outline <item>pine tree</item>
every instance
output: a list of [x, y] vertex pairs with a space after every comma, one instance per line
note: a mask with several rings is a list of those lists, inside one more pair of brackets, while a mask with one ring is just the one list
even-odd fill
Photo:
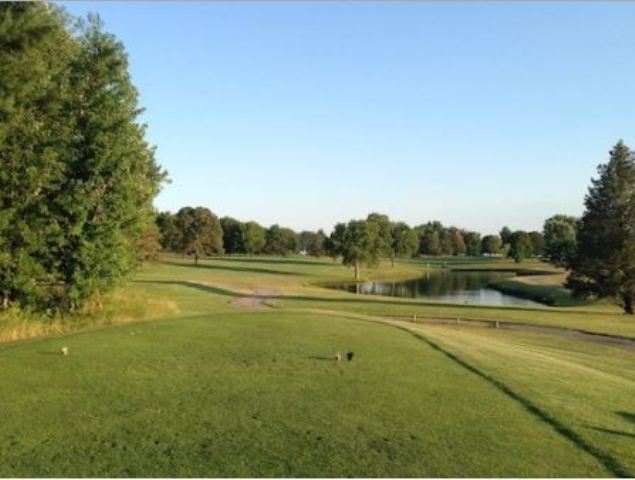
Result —
[[593, 179], [585, 200], [586, 209], [582, 217], [577, 237], [577, 251], [571, 263], [571, 271], [567, 283], [578, 295], [594, 295], [600, 298], [613, 298], [629, 314], [633, 314], [633, 303], [635, 299], [635, 164], [632, 151], [620, 140], [611, 151], [609, 163], [598, 166], [599, 178]]

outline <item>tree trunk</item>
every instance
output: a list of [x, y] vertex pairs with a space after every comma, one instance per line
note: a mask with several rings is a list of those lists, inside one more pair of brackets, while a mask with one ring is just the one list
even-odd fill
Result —
[[194, 253], [195, 265], [199, 265], [198, 264], [199, 257], [198, 252], [196, 252]]
[[3, 291], [1, 295], [1, 306], [0, 310], [6, 310], [8, 307], [9, 300], [8, 293], [9, 292]]
[[633, 295], [629, 293], [623, 295], [623, 304], [624, 302], [623, 308], [625, 313], [629, 315], [633, 315], [634, 311], [633, 310]]
[[360, 280], [360, 265], [359, 261], [356, 261], [355, 264], [355, 280]]

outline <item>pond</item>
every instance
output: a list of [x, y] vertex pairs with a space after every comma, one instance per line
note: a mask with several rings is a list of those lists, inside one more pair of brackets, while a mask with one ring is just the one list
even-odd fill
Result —
[[376, 281], [357, 283], [348, 283], [331, 286], [334, 288], [346, 290], [352, 293], [421, 299], [441, 302], [478, 305], [509, 306], [547, 307], [537, 302], [502, 293], [487, 286], [490, 282], [516, 276], [515, 272], [489, 271], [466, 271], [434, 270], [421, 278], [402, 281]]

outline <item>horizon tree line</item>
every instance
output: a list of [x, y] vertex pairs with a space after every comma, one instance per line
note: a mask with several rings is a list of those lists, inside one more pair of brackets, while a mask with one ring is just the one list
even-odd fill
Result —
[[[392, 221], [386, 214], [370, 213], [365, 219], [336, 224], [329, 236], [323, 230], [298, 232], [275, 224], [267, 228], [254, 221], [243, 222], [228, 216], [220, 218], [206, 207], [183, 207], [175, 214], [165, 211], [157, 214], [156, 221], [159, 232], [159, 241], [163, 250], [193, 256], [196, 262], [200, 256], [243, 255], [292, 255], [300, 253], [315, 257], [329, 256], [334, 259], [360, 257], [360, 264], [376, 265], [380, 259], [389, 259], [393, 265], [395, 259], [422, 256], [500, 256], [512, 258], [519, 263], [530, 257], [565, 255], [560, 250], [575, 247], [575, 234], [565, 228], [577, 219], [558, 214], [545, 222], [545, 235], [541, 232], [512, 231], [507, 227], [503, 227], [499, 235], [486, 235], [482, 237], [480, 233], [454, 227], [445, 227], [440, 221], [433, 221], [413, 227], [402, 221]], [[359, 250], [365, 253], [353, 254], [351, 249]], [[565, 243], [570, 236], [574, 246]]]

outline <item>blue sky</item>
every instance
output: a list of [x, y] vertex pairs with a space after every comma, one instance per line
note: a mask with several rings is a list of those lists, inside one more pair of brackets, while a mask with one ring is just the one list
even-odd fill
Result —
[[157, 158], [173, 179], [156, 200], [157, 208], [175, 211], [183, 205], [204, 205], [220, 215], [301, 229], [331, 229], [332, 224], [378, 211], [415, 225], [433, 219], [486, 233], [496, 232], [502, 227], [540, 229], [545, 218], [555, 213], [581, 214], [584, 195], [598, 164], [606, 161], [609, 149], [620, 137], [635, 148], [635, 3], [371, 2], [156, 2], [79, 2], [64, 4], [72, 14], [99, 13], [107, 29], [123, 40], [130, 57], [132, 78], [139, 89], [150, 142], [157, 146]]

